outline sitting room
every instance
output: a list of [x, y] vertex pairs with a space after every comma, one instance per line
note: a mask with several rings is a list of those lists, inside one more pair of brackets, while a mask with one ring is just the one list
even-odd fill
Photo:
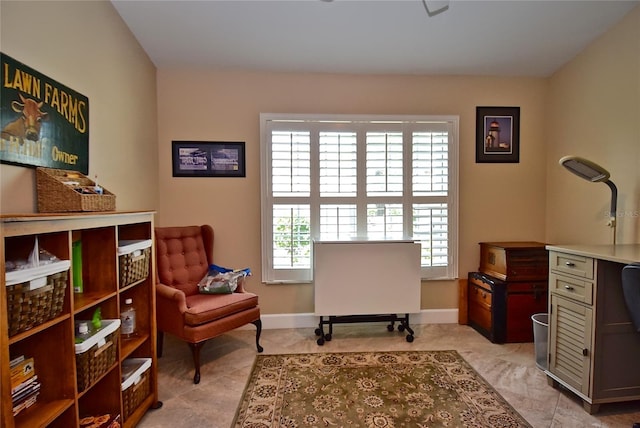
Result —
[[[640, 262], [640, 1], [354, 1], [350, 0], [266, 1], [1, 1], [0, 6], [2, 69], [0, 193], [2, 277], [12, 256], [32, 250], [34, 241], [60, 258], [74, 259], [73, 241], [83, 240], [84, 273], [70, 272], [60, 313], [29, 330], [12, 333], [6, 316], [10, 281], [4, 278], [0, 323], [1, 427], [81, 426], [88, 415], [124, 413], [116, 422], [126, 427], [414, 426], [631, 427], [640, 422], [640, 382], [635, 365], [640, 335], [633, 323], [639, 310], [634, 285], [623, 290], [623, 267]], [[61, 370], [74, 378], [79, 362], [73, 356], [73, 322], [101, 307], [104, 318], [116, 318], [132, 295], [143, 338], [113, 337], [113, 359], [144, 357], [150, 360], [150, 388], [129, 413], [122, 375], [126, 367], [115, 362], [84, 390], [74, 380], [60, 383], [45, 360], [58, 345], [48, 331], [70, 344], [60, 353]], [[100, 197], [114, 196], [107, 208], [43, 209], [38, 167], [80, 171]], [[18, 414], [13, 407], [9, 366], [32, 351], [41, 388], [36, 404]], [[123, 240], [153, 241], [142, 286], [123, 283], [118, 243]], [[243, 275], [221, 294], [197, 286], [213, 265]], [[537, 245], [544, 258], [512, 258], [509, 250]], [[71, 124], [81, 148], [56, 129], [62, 117]], [[537, 338], [532, 315], [548, 315]], [[506, 250], [496, 256], [484, 254], [488, 242]], [[85, 298], [73, 288], [84, 277]], [[569, 342], [572, 354], [564, 360], [562, 344]], [[92, 254], [106, 265], [90, 268]], [[91, 286], [102, 293], [88, 303]], [[46, 81], [60, 84], [62, 99]], [[176, 271], [186, 267], [191, 276], [182, 279]], [[508, 270], [524, 262], [526, 273]], [[70, 202], [60, 193], [54, 196], [64, 205]]]

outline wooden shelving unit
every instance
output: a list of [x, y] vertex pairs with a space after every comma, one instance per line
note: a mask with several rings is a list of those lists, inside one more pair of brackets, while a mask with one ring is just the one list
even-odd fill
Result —
[[[118, 260], [118, 242], [124, 240], [153, 240], [154, 212], [107, 212], [109, 213], [1, 215], [0, 264], [0, 397], [0, 426], [8, 428], [53, 427], [78, 427], [81, 417], [108, 414], [123, 414], [123, 400], [121, 388], [121, 362], [128, 358], [148, 358], [152, 360], [149, 375], [150, 393], [134, 411], [121, 423], [123, 427], [135, 427], [148, 409], [159, 407], [157, 384], [155, 293], [155, 250], [152, 244], [148, 277], [121, 287]], [[63, 260], [72, 260], [72, 242], [82, 241], [82, 265], [83, 293], [73, 293], [73, 269], [69, 270], [62, 313], [53, 319], [9, 337], [4, 261], [28, 258], [37, 237], [39, 246]], [[88, 320], [97, 308], [101, 309], [103, 319], [119, 319], [120, 309], [126, 298], [132, 298], [137, 314], [137, 337], [124, 340], [119, 337], [116, 362], [95, 382], [83, 391], [78, 391], [74, 339], [74, 320]], [[13, 417], [9, 367], [10, 359], [22, 354], [34, 358], [36, 374], [42, 385], [36, 404]]]

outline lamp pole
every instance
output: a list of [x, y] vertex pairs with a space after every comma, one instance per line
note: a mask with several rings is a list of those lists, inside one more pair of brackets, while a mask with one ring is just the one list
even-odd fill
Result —
[[616, 234], [617, 212], [616, 214], [617, 208], [617, 188], [615, 184], [610, 180], [606, 180], [604, 183], [611, 189], [612, 196], [611, 197], [610, 214], [609, 212], [610, 219], [608, 224], [613, 230], [613, 245], [617, 244], [616, 243]]

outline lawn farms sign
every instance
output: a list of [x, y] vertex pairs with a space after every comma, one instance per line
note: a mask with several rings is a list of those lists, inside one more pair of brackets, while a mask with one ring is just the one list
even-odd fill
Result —
[[89, 107], [88, 98], [0, 52], [1, 67], [0, 116], [1, 137], [0, 142], [0, 162], [34, 167], [41, 166], [78, 171], [88, 175], [89, 122]]

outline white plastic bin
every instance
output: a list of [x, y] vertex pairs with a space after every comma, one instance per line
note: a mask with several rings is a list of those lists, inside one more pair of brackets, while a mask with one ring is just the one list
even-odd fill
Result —
[[532, 315], [533, 327], [535, 350], [535, 358], [537, 367], [543, 370], [547, 369], [548, 338], [548, 313], [539, 313]]

